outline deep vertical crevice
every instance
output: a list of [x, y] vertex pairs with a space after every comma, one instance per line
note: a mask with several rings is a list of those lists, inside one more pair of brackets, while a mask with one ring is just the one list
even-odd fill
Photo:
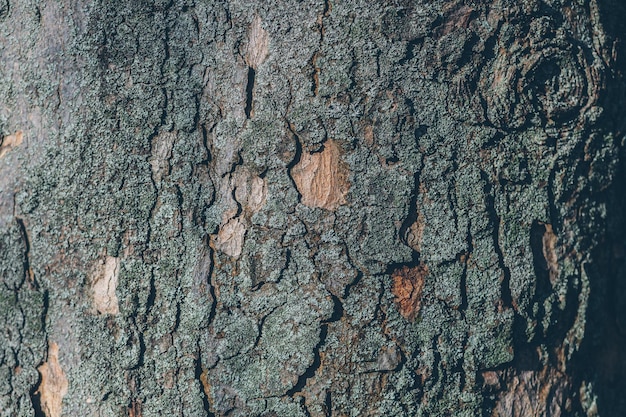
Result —
[[[349, 297], [352, 289], [353, 288], [360, 283], [363, 277], [363, 273], [361, 271], [357, 270], [357, 272], [356, 276], [353, 280], [353, 281], [347, 284], [344, 290], [344, 293], [343, 298], [345, 299]], [[350, 264], [354, 267], [352, 263]]]
[[49, 308], [49, 293], [47, 290], [43, 291], [42, 309], [41, 316], [41, 323], [42, 333], [46, 334], [46, 327]]
[[313, 69], [312, 81], [311, 86], [311, 91], [315, 97], [319, 94], [319, 77], [321, 70], [317, 64], [317, 60], [321, 53], [322, 48], [324, 41], [325, 31], [324, 22], [324, 18], [327, 18], [330, 14], [332, 6], [329, 0], [324, 0], [324, 4], [323, 9], [321, 15], [318, 16], [317, 23], [319, 30], [319, 34], [320, 34], [318, 51], [314, 53], [311, 59], [311, 65]]
[[320, 54], [316, 53], [312, 56], [311, 60], [311, 64], [313, 68], [313, 74], [311, 84], [311, 91], [315, 97], [316, 95], [317, 97], [319, 90], [319, 79], [320, 69], [317, 65], [317, 60]]
[[287, 391], [285, 395], [289, 397], [294, 397], [295, 394], [300, 393], [305, 387], [307, 382], [310, 378], [314, 377], [316, 372], [319, 368], [321, 364], [320, 349], [324, 344], [328, 333], [328, 323], [325, 323], [321, 326], [319, 342], [314, 348], [314, 359], [312, 364], [308, 367], [304, 373], [300, 375], [297, 382], [291, 389]]
[[212, 161], [212, 157], [208, 135], [211, 133], [214, 128], [214, 125], [207, 129], [207, 127], [204, 123], [200, 127], [202, 141], [202, 145], [203, 149], [206, 153], [205, 157], [198, 165], [204, 165], [208, 166]]
[[409, 228], [416, 222], [418, 218], [417, 201], [419, 194], [419, 185], [420, 183], [419, 172], [415, 172], [413, 177], [414, 181], [413, 190], [409, 204], [408, 213], [399, 230], [399, 234], [400, 238], [404, 244], [410, 247], [414, 250], [412, 245], [408, 236]]
[[286, 165], [288, 175], [294, 189], [298, 191], [298, 201], [301, 203], [302, 197], [292, 174], [292, 169], [300, 162], [302, 155], [302, 144], [300, 138], [296, 132], [294, 126], [288, 121], [286, 121], [287, 128], [292, 135], [295, 143], [295, 149], [294, 156], [291, 162]]
[[33, 408], [34, 417], [47, 417], [42, 408], [41, 401], [41, 394], [39, 393], [39, 389], [41, 382], [41, 375], [38, 381], [30, 391], [30, 396]]
[[320, 350], [322, 346], [324, 346], [328, 333], [329, 324], [338, 321], [343, 317], [344, 311], [343, 306], [338, 297], [331, 295], [333, 302], [333, 312], [330, 318], [322, 322], [321, 326], [319, 342], [314, 348], [314, 361], [300, 377], [294, 387], [287, 391], [286, 395], [292, 397], [297, 393], [301, 393], [309, 379], [315, 376], [316, 371], [321, 367], [321, 359]]
[[471, 233], [470, 227], [468, 223], [467, 230], [467, 235], [466, 239], [468, 252], [463, 256], [463, 270], [460, 281], [460, 300], [461, 298], [459, 309], [462, 313], [464, 317], [468, 307], [467, 280], [467, 272], [469, 259], [472, 255], [474, 249], [473, 244], [473, 238]]
[[201, 364], [200, 354], [198, 351], [198, 357], [195, 362], [195, 377], [200, 385], [201, 395], [203, 403], [203, 407], [205, 412], [208, 417], [215, 417], [215, 414], [211, 410], [211, 408], [208, 397], [209, 393], [206, 392], [208, 384], [206, 380], [207, 376], [203, 370]]
[[327, 390], [326, 393], [324, 403], [325, 413], [326, 417], [331, 417], [332, 415], [332, 394], [330, 390]]
[[36, 283], [30, 259], [31, 257], [31, 248], [30, 239], [24, 222], [22, 218], [16, 216], [16, 220], [25, 248], [23, 266], [27, 281], [36, 289], [38, 288], [37, 281]]
[[[550, 281], [548, 264], [543, 252], [543, 238], [546, 231], [546, 227], [544, 223], [535, 220], [531, 226], [530, 237], [530, 244], [533, 260], [533, 266], [535, 274], [535, 285], [534, 298], [542, 301], [549, 296], [552, 290]], [[545, 314], [545, 310], [543, 302], [538, 302], [538, 308], [537, 317], [543, 317]]]
[[622, 377], [626, 369], [626, 360], [623, 353], [626, 340], [626, 305], [625, 297], [626, 281], [626, 226], [624, 185], [626, 180], [626, 152], [622, 151], [620, 164], [615, 181], [609, 193], [607, 204], [607, 232], [604, 240], [595, 250], [592, 257], [595, 262], [584, 266], [589, 277], [590, 288], [584, 338], [575, 362], [576, 370], [586, 382], [593, 381], [593, 392], [597, 397], [597, 407], [599, 415], [618, 415], [626, 406], [626, 398], [623, 393], [626, 386]]
[[[295, 151], [294, 156], [291, 162], [287, 164], [286, 168], [290, 171], [293, 167], [299, 163], [301, 158], [302, 152], [302, 145], [299, 137], [295, 130], [294, 126], [286, 120], [287, 127], [293, 136], [295, 144]], [[295, 182], [294, 185], [295, 187]]]
[[505, 262], [500, 240], [500, 230], [501, 220], [496, 207], [494, 193], [499, 190], [494, 190], [486, 173], [481, 170], [481, 177], [485, 184], [485, 203], [487, 208], [487, 212], [491, 220], [494, 251], [497, 255], [498, 265], [503, 274], [502, 280], [500, 284], [501, 289], [500, 293], [500, 297], [504, 306], [508, 308], [513, 308], [513, 301], [510, 286], [510, 278], [511, 274], [509, 269]]
[[154, 305], [156, 298], [156, 289], [154, 271], [152, 270], [151, 272], [149, 286], [149, 292], [148, 297], [146, 301], [146, 305], [145, 309], [146, 315], [150, 313], [151, 310]]
[[343, 317], [344, 313], [343, 305], [339, 298], [334, 295], [330, 294], [331, 299], [332, 297], [333, 303], [333, 312], [331, 316], [328, 320], [322, 322], [325, 323], [330, 323], [338, 321]]
[[253, 93], [255, 81], [256, 72], [253, 67], [248, 67], [248, 71], [246, 91], [246, 101], [245, 110], [246, 118], [249, 119], [253, 116]]

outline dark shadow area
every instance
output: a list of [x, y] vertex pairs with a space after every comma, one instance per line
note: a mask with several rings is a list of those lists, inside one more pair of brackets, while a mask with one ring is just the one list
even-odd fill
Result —
[[587, 266], [585, 270], [590, 279], [590, 294], [584, 341], [576, 358], [576, 365], [581, 377], [581, 382], [592, 383], [593, 392], [597, 397], [596, 402], [599, 415], [604, 416], [622, 415], [626, 407], [626, 380], [624, 376], [626, 372], [626, 160], [626, 152], [622, 151], [619, 173], [608, 195], [607, 232], [605, 240], [596, 250], [593, 257], [594, 263]]
[[[612, 416], [623, 415], [626, 408], [626, 380], [624, 376], [626, 372], [626, 150], [622, 146], [617, 174], [606, 194], [607, 207], [606, 234], [604, 239], [593, 254], [593, 264], [587, 265], [585, 269], [590, 281], [590, 294], [584, 341], [575, 360], [582, 382], [592, 385], [592, 392], [597, 396], [596, 401], [598, 416]], [[614, 40], [611, 66], [607, 79], [606, 95], [602, 107], [607, 111], [604, 128], [612, 133], [623, 143], [626, 124], [626, 6], [622, 0], [599, 0], [601, 21], [608, 35]]]
[[30, 396], [33, 408], [34, 417], [46, 417], [46, 415], [43, 411], [41, 403], [41, 395], [38, 391], [40, 383], [40, 381], [30, 390]]
[[[606, 137], [597, 143], [598, 148], [580, 149], [579, 158], [588, 158], [578, 165], [572, 177], [591, 179], [582, 189], [591, 194], [582, 195], [575, 192], [561, 196], [561, 202], [570, 200], [577, 204], [578, 212], [570, 218], [579, 220], [580, 232], [584, 236], [583, 245], [594, 248], [592, 253], [580, 253], [582, 260], [590, 254], [590, 261], [580, 265], [582, 277], [588, 279], [588, 290], [572, 280], [565, 295], [567, 309], [561, 310], [553, 303], [548, 331], [542, 331], [542, 323], [538, 323], [536, 335], [530, 341], [525, 331], [524, 318], [516, 316], [514, 332], [515, 359], [510, 363], [482, 373], [478, 379], [482, 384], [489, 416], [502, 415], [503, 410], [514, 411], [513, 403], [536, 405], [537, 416], [626, 416], [626, 323], [626, 50], [626, 3], [621, 0], [598, 0], [599, 15], [606, 34], [610, 52], [602, 58], [605, 62], [603, 86], [599, 92], [598, 106], [603, 109], [603, 114], [585, 134], [600, 131], [600, 135], [612, 134], [613, 138]], [[557, 271], [551, 265], [558, 264], [558, 260], [550, 250], [550, 235], [564, 233], [558, 226], [535, 221], [531, 229], [530, 241], [536, 279], [535, 296], [539, 302], [535, 317], [547, 317], [544, 301], [552, 294]], [[579, 349], [570, 359], [568, 339], [576, 345], [578, 338], [569, 332], [578, 320], [584, 320], [584, 335]], [[585, 201], [606, 203], [606, 217], [594, 217]], [[608, 151], [606, 159], [590, 157], [601, 148], [612, 146], [611, 139], [619, 148], [619, 152]], [[592, 182], [594, 170], [600, 171], [604, 184]], [[551, 220], [561, 217], [554, 203], [550, 208]], [[578, 307], [586, 302], [587, 308], [583, 317], [577, 317]], [[595, 13], [594, 2], [588, 2], [591, 15]], [[546, 78], [551, 78], [553, 69], [547, 68]], [[556, 197], [550, 190], [549, 201], [554, 202]], [[549, 182], [554, 183], [560, 179], [551, 178]]]

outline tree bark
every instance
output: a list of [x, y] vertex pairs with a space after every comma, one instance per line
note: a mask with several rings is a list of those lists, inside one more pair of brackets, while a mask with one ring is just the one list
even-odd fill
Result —
[[9, 416], [597, 416], [618, 415], [624, 409], [626, 320], [624, 161], [624, 6], [616, 0], [245, 1], [169, 0], [111, 2], [102, 0], [0, 0], [0, 416]]

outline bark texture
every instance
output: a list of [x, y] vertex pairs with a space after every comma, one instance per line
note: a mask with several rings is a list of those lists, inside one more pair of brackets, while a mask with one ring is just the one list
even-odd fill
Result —
[[250, 1], [168, 0], [111, 2], [103, 0], [0, 0], [0, 416], [549, 416], [612, 416], [624, 411], [626, 316], [623, 132], [625, 11], [620, 2], [607, 0]]

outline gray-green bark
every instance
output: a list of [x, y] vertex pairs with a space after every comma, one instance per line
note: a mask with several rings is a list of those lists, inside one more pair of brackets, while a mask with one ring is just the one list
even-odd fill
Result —
[[626, 323], [623, 276], [623, 203], [620, 192], [624, 92], [622, 74], [623, 6], [602, 0], [378, 1], [208, 1], [0, 0], [0, 324], [0, 416], [31, 416], [377, 416], [610, 416], [623, 411]]

